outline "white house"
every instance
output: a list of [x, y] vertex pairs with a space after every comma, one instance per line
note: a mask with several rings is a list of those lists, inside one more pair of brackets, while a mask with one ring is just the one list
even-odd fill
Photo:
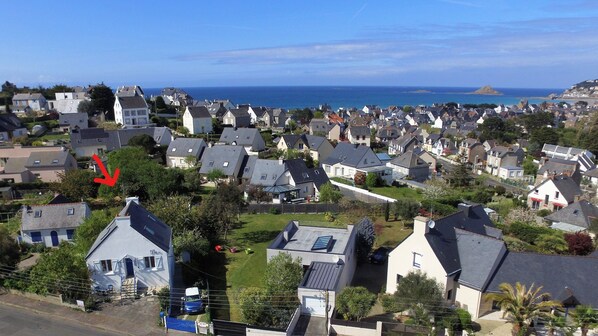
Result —
[[123, 125], [123, 127], [146, 126], [150, 124], [149, 115], [149, 108], [145, 100], [142, 96], [119, 96], [115, 96], [114, 111], [116, 123]]
[[201, 156], [207, 145], [203, 139], [193, 138], [176, 138], [170, 144], [166, 152], [167, 162], [167, 167], [176, 167], [185, 169], [194, 167], [196, 163], [200, 160]]
[[137, 197], [129, 197], [126, 205], [105, 229], [100, 233], [87, 254], [85, 259], [91, 275], [93, 286], [98, 289], [120, 291], [125, 288], [136, 291], [141, 288], [153, 289], [168, 286], [172, 287], [172, 278], [174, 270], [174, 255], [171, 228], [140, 205]]
[[213, 129], [212, 118], [206, 106], [187, 106], [183, 115], [183, 126], [187, 128], [191, 134], [211, 133]]
[[264, 140], [261, 134], [258, 129], [252, 128], [241, 128], [225, 127], [222, 132], [218, 144], [232, 145], [234, 146], [236, 145], [243, 146], [249, 155], [257, 155], [257, 153], [266, 149], [266, 145]]
[[45, 97], [40, 93], [18, 93], [13, 96], [12, 101], [12, 108], [15, 113], [24, 112], [26, 108], [30, 108], [34, 111], [41, 111], [47, 109], [47, 101]]
[[[79, 226], [91, 213], [89, 206], [84, 202], [69, 202], [67, 203], [53, 203], [42, 205], [24, 206], [22, 213], [21, 236], [22, 242], [33, 244], [43, 244], [47, 247], [57, 247], [61, 241], [72, 241], [74, 236], [75, 231]], [[65, 199], [61, 196], [56, 196], [53, 201], [60, 198]]]
[[[303, 266], [306, 271], [303, 279], [298, 289], [298, 296], [301, 303], [301, 313], [315, 316], [325, 316], [327, 307], [331, 312], [334, 308], [335, 295], [351, 282], [356, 267], [355, 244], [355, 231], [353, 225], [348, 225], [346, 229], [304, 226], [297, 221], [290, 221], [284, 229], [267, 248], [267, 261], [281, 253], [289, 253], [293, 259], [300, 258]], [[326, 300], [325, 295], [328, 291], [329, 308], [325, 304]]]
[[577, 196], [581, 195], [582, 191], [577, 183], [572, 178], [562, 175], [547, 179], [533, 188], [528, 194], [527, 199], [527, 203], [530, 208], [535, 210], [546, 209], [552, 211], [556, 211], [566, 207], [575, 201]]
[[329, 156], [320, 162], [325, 171], [329, 177], [340, 177], [348, 179], [354, 179], [356, 172], [362, 172], [366, 174], [373, 173], [377, 175], [389, 185], [392, 181], [392, 169], [385, 166], [371, 149], [372, 148], [362, 145], [356, 145], [343, 142], [338, 144]]

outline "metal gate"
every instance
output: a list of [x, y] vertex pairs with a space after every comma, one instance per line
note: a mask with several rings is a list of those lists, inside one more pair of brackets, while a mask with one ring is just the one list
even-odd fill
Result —
[[167, 330], [171, 329], [173, 330], [186, 331], [184, 332], [196, 333], [196, 323], [195, 321], [191, 321], [179, 319], [177, 319], [173, 317], [166, 317], [165, 320], [165, 325]]
[[244, 323], [233, 322], [229, 321], [217, 320], [212, 320], [214, 332], [214, 335], [218, 336], [222, 335], [223, 336], [246, 336], [246, 329], [248, 325]]

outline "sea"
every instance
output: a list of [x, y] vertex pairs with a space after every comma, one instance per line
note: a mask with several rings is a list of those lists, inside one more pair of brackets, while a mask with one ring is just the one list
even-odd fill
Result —
[[[291, 109], [310, 107], [317, 107], [327, 103], [332, 109], [357, 107], [361, 108], [366, 105], [377, 105], [381, 107], [409, 105], [413, 106], [452, 102], [463, 104], [474, 104], [489, 103], [509, 105], [517, 104], [523, 99], [527, 99], [529, 103], [540, 103], [548, 100], [549, 94], [561, 94], [565, 89], [515, 88], [493, 88], [503, 95], [482, 95], [470, 94], [479, 88], [465, 87], [431, 87], [349, 86], [284, 86], [268, 87], [193, 87], [181, 88], [195, 99], [200, 100], [228, 99], [234, 104], [249, 104], [253, 106], [261, 106]], [[146, 96], [155, 96], [160, 94], [161, 88], [144, 88]]]

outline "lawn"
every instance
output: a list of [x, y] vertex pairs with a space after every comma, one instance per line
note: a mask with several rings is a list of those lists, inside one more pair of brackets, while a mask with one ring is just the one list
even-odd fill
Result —
[[392, 198], [397, 199], [403, 198], [412, 199], [419, 201], [423, 198], [421, 191], [417, 189], [414, 189], [407, 187], [385, 186], [383, 187], [375, 187], [370, 189], [371, 192], [388, 197]]
[[[346, 215], [341, 215], [335, 223], [325, 221], [323, 214], [246, 214], [241, 216], [241, 226], [233, 230], [227, 238], [230, 247], [238, 247], [239, 253], [224, 252], [225, 259], [214, 259], [212, 265], [206, 265], [202, 267], [205, 271], [226, 279], [226, 284], [220, 284], [216, 290], [212, 291], [215, 295], [209, 295], [214, 298], [213, 313], [215, 318], [224, 318], [236, 321], [241, 321], [241, 314], [238, 304], [237, 297], [240, 290], [249, 287], [259, 287], [263, 286], [262, 280], [266, 265], [266, 249], [269, 244], [290, 220], [299, 220], [303, 225], [318, 226], [343, 227], [348, 223], [356, 223], [358, 218], [350, 218]], [[375, 224], [377, 235], [375, 246], [385, 245], [393, 247], [410, 234], [412, 230], [404, 227], [404, 223], [400, 221], [384, 222], [384, 218], [379, 218]], [[247, 255], [244, 251], [249, 247], [254, 252]], [[225, 264], [224, 267], [217, 267], [216, 263]]]

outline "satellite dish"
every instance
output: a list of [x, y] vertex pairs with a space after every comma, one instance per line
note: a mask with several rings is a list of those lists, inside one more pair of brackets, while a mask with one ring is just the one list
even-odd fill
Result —
[[435, 221], [433, 220], [429, 220], [427, 223], [428, 227], [431, 229], [435, 227]]

